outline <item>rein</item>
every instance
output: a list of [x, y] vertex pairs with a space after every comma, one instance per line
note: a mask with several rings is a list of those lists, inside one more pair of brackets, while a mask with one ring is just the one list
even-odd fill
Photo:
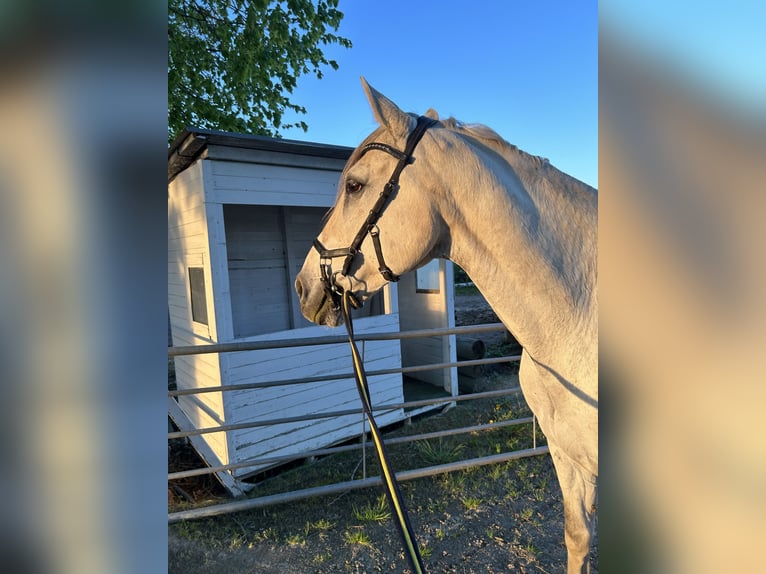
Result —
[[[347, 276], [353, 261], [368, 234], [371, 238], [378, 262], [378, 270], [387, 281], [396, 282], [400, 278], [386, 265], [379, 237], [380, 231], [377, 224], [392, 194], [399, 187], [399, 178], [404, 168], [413, 161], [413, 151], [428, 128], [436, 124], [436, 120], [420, 116], [414, 129], [407, 138], [404, 152], [381, 142], [371, 142], [362, 148], [359, 157], [372, 150], [383, 151], [395, 157], [398, 161], [392, 174], [348, 248], [328, 249], [315, 237], [313, 245], [320, 255], [321, 280], [326, 293], [331, 299], [337, 309], [342, 310], [352, 355], [356, 385], [369, 425], [384, 480], [386, 495], [409, 562], [414, 573], [421, 574], [425, 571], [395, 474], [391, 468], [385, 446], [373, 415], [371, 397], [362, 359], [355, 344], [351, 311], [351, 307], [360, 308], [362, 303], [351, 292], [337, 283], [335, 275]], [[345, 256], [341, 271], [332, 272], [332, 259]]]
[[[324, 284], [326, 293], [331, 297], [337, 311], [340, 307], [340, 300], [345, 290], [336, 281], [336, 274], [347, 276], [355, 256], [360, 252], [362, 244], [367, 235], [370, 235], [378, 261], [378, 270], [388, 282], [396, 282], [400, 279], [385, 263], [379, 236], [380, 232], [377, 223], [393, 192], [398, 188], [400, 175], [406, 166], [413, 162], [412, 153], [428, 128], [439, 122], [421, 115], [414, 129], [409, 135], [403, 152], [384, 143], [374, 142], [367, 144], [361, 149], [360, 158], [366, 153], [373, 150], [384, 151], [399, 160], [392, 174], [356, 235], [349, 246], [345, 248], [327, 249], [316, 237], [312, 243], [320, 256], [320, 264], [321, 280]], [[341, 271], [332, 273], [332, 258], [345, 257]], [[351, 294], [351, 303], [354, 308], [360, 308], [361, 302]]]
[[342, 299], [342, 310], [349, 339], [354, 367], [355, 380], [362, 404], [369, 423], [371, 435], [375, 446], [377, 458], [380, 465], [384, 481], [387, 499], [404, 547], [408, 559], [413, 570], [417, 574], [426, 573], [417, 545], [395, 474], [391, 468], [384, 442], [373, 416], [371, 398], [362, 359], [356, 346], [351, 315], [351, 302], [352, 294], [348, 291], [344, 291]]

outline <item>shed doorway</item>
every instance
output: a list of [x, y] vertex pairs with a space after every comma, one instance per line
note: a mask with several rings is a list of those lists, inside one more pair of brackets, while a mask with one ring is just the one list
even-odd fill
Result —
[[[236, 339], [312, 326], [302, 315], [294, 283], [314, 239], [320, 231], [324, 208], [315, 207], [225, 204], [223, 210], [230, 292], [233, 334]], [[384, 314], [382, 297], [376, 295], [366, 302], [363, 308], [354, 312], [354, 318]]]

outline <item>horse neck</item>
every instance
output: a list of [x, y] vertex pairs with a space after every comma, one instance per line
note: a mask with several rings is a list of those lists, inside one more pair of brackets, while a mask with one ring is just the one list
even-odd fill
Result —
[[569, 344], [589, 334], [583, 332], [595, 329], [596, 233], [596, 206], [595, 191], [538, 159], [510, 150], [503, 155], [478, 144], [472, 151], [474, 155], [442, 180], [449, 189], [446, 208], [442, 212], [450, 235], [448, 256], [466, 271], [502, 321], [526, 349], [535, 356], [545, 354], [556, 344]]

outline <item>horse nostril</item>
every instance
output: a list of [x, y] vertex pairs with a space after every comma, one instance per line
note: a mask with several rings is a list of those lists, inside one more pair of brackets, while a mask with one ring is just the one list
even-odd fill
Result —
[[302, 301], [303, 290], [303, 286], [301, 281], [300, 278], [296, 278], [295, 285], [295, 289], [298, 295], [300, 301], [301, 299]]

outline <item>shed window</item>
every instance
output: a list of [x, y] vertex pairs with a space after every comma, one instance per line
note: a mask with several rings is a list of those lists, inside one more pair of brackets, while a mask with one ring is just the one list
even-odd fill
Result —
[[433, 259], [427, 264], [416, 270], [416, 293], [439, 293], [440, 289], [440, 265], [438, 259]]
[[206, 300], [206, 292], [205, 287], [204, 272], [202, 267], [189, 267], [189, 275], [192, 315], [193, 321], [201, 324], [208, 325], [208, 318]]

